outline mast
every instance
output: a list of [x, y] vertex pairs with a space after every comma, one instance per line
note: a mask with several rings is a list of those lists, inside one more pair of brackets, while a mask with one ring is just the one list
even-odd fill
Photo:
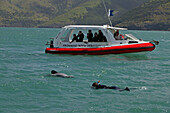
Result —
[[105, 2], [103, 1], [105, 0], [102, 0], [104, 6], [108, 19], [110, 23], [110, 26], [112, 26], [112, 23], [109, 15], [108, 14], [108, 13]]

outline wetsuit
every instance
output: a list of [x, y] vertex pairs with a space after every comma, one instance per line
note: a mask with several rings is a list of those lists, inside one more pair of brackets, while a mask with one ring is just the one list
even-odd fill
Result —
[[101, 85], [100, 84], [95, 88], [98, 89], [121, 89], [115, 86], [113, 86], [109, 87], [111, 86]]
[[127, 87], [124, 89], [118, 88], [120, 87], [113, 86], [109, 87], [111, 86], [101, 85], [100, 84], [94, 87], [97, 89], [112, 89], [121, 91], [125, 90], [129, 91], [131, 90]]

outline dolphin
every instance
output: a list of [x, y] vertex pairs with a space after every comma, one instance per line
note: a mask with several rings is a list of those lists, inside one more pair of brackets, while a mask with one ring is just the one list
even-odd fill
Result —
[[52, 70], [50, 75], [49, 76], [57, 77], [68, 78], [75, 78], [72, 76], [70, 76], [63, 73], [58, 73], [57, 71], [53, 70]]

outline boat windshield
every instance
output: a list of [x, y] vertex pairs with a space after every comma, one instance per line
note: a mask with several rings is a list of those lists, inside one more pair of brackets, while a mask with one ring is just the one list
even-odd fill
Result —
[[71, 34], [71, 30], [67, 29], [64, 29], [60, 35], [59, 34], [59, 39], [63, 42], [68, 42], [70, 40], [68, 39], [70, 32]]
[[133, 35], [131, 34], [125, 34], [125, 38], [128, 40], [140, 40], [138, 39]]

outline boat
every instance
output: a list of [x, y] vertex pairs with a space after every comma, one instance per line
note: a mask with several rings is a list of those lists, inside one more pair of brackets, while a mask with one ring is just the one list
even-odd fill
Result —
[[[113, 26], [105, 25], [101, 26], [93, 25], [69, 25], [62, 27], [62, 29], [61, 30], [55, 38], [50, 38], [52, 39], [50, 43], [49, 42], [45, 45], [50, 45], [50, 47], [47, 47], [45, 51], [45, 53], [58, 54], [63, 54], [82, 55], [86, 54], [91, 55], [97, 55], [114, 54], [131, 53], [138, 52], [142, 52], [153, 51], [158, 43], [160, 42], [156, 41], [144, 41], [141, 39], [136, 38], [136, 37], [131, 34], [120, 34], [119, 31], [126, 30], [127, 30], [127, 28], [111, 27]], [[93, 34], [98, 33], [99, 35], [99, 30], [101, 34], [102, 32], [102, 37], [97, 37], [100, 38], [105, 38], [105, 40], [101, 40], [95, 41], [91, 40], [91, 41], [88, 40], [88, 36], [89, 30], [91, 30]], [[84, 36], [82, 41], [73, 41], [73, 38], [74, 34], [79, 34], [80, 30]], [[115, 36], [116, 33], [118, 33], [119, 34]]]

